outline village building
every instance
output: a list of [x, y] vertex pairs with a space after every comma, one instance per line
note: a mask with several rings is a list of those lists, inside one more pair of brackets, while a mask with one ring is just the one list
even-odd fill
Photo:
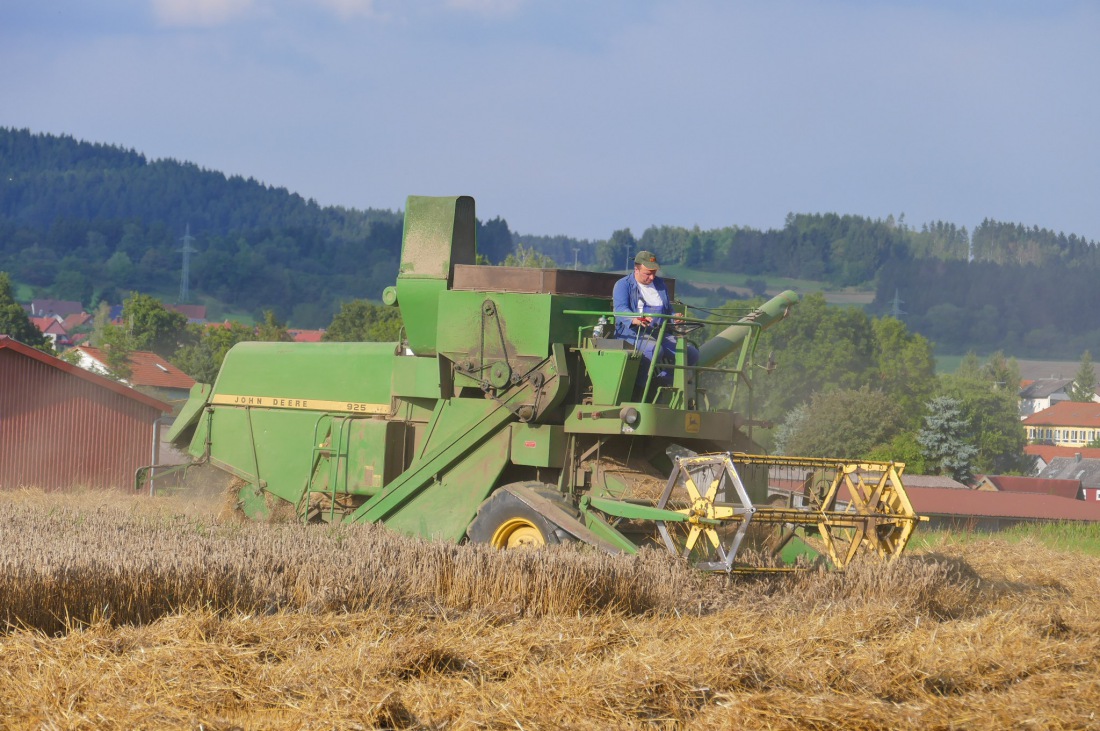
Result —
[[28, 319], [42, 334], [49, 342], [55, 350], [62, 350], [69, 347], [72, 343], [68, 333], [59, 319], [55, 317], [39, 317], [31, 316]]
[[207, 322], [206, 315], [206, 306], [202, 305], [184, 304], [175, 304], [177, 305], [166, 304], [165, 308], [170, 311], [174, 311], [182, 314], [186, 316], [189, 324], [204, 324]]
[[907, 493], [916, 513], [929, 519], [922, 527], [969, 531], [997, 531], [1022, 523], [1100, 521], [1100, 502], [1074, 499], [1048, 494], [977, 490], [956, 490], [944, 488], [907, 487]]
[[0, 488], [36, 487], [48, 490], [81, 487], [132, 489], [138, 468], [159, 462], [160, 418], [170, 407], [150, 396], [25, 345], [5, 335], [0, 337]]
[[1049, 408], [1057, 402], [1070, 400], [1067, 389], [1073, 384], [1073, 379], [1055, 378], [1038, 379], [1022, 381], [1019, 396], [1019, 411], [1021, 419]]
[[1026, 454], [1035, 458], [1035, 465], [1032, 473], [1037, 476], [1058, 457], [1074, 457], [1079, 454], [1086, 459], [1100, 459], [1100, 448], [1076, 447], [1062, 447], [1045, 444], [1027, 444], [1024, 450]]
[[1054, 458], [1050, 465], [1041, 472], [1038, 477], [1044, 479], [1073, 480], [1080, 483], [1080, 495], [1083, 500], [1094, 502], [1100, 502], [1100, 459], [1086, 459], [1079, 454], [1072, 457], [1060, 457]]
[[1067, 447], [1082, 447], [1096, 440], [1100, 440], [1100, 403], [1089, 402], [1059, 401], [1049, 408], [1024, 418], [1022, 423], [1026, 427], [1028, 442], [1050, 444]]
[[321, 342], [325, 332], [325, 329], [314, 330], [288, 329], [288, 334], [294, 342], [313, 343]]
[[1065, 479], [1030, 477], [1007, 475], [982, 475], [978, 480], [973, 489], [981, 491], [993, 491], [1035, 494], [1055, 495], [1069, 499], [1082, 499], [1080, 479]]
[[[157, 354], [145, 351], [132, 351], [128, 357], [127, 364], [130, 370], [130, 375], [121, 381], [172, 406], [175, 414], [186, 401], [195, 380]], [[103, 375], [112, 375], [108, 362], [107, 354], [99, 348], [79, 344], [73, 349], [80, 355], [77, 363], [80, 367]]]
[[72, 301], [49, 299], [33, 299], [29, 306], [25, 306], [31, 317], [47, 317], [58, 318], [60, 322], [70, 315], [83, 312], [83, 307], [79, 301]]

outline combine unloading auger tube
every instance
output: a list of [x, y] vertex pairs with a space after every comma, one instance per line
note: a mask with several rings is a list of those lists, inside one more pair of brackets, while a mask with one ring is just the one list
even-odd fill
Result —
[[[799, 301], [795, 292], [782, 292], [760, 306], [698, 318], [687, 308], [673, 315], [652, 314], [655, 341], [671, 338], [673, 357], [646, 361], [636, 343], [613, 337], [614, 319], [637, 314], [614, 311], [612, 291], [624, 274], [478, 265], [473, 199], [409, 196], [397, 282], [382, 293], [384, 304], [400, 308], [403, 330], [400, 342], [242, 343], [229, 350], [214, 384], [196, 384], [168, 436], [189, 453], [195, 465], [224, 479], [238, 511], [256, 520], [296, 518], [305, 523], [367, 522], [426, 539], [485, 542], [505, 549], [580, 541], [610, 552], [635, 553], [647, 546], [664, 547], [703, 569], [732, 572], [755, 566], [769, 570], [820, 564], [843, 570], [862, 553], [890, 560], [901, 554], [918, 519], [903, 489], [900, 463], [769, 457], [752, 439], [752, 415], [735, 411], [735, 404], [752, 404], [753, 378], [774, 368], [753, 363], [760, 332], [781, 322]], [[687, 337], [704, 326], [718, 333], [697, 345], [699, 360], [689, 365]], [[141, 486], [167, 471], [147, 469], [137, 475]], [[671, 296], [676, 282], [664, 280]]]

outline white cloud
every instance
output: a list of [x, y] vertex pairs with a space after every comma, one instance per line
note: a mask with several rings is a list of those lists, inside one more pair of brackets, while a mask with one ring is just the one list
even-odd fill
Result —
[[162, 26], [177, 27], [213, 27], [223, 25], [244, 15], [254, 6], [253, 0], [151, 0], [156, 19]]

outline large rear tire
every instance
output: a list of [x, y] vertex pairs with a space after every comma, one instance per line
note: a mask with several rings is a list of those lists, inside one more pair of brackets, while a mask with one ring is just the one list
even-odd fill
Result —
[[[536, 548], [564, 543], [574, 539], [550, 520], [532, 508], [511, 492], [501, 489], [494, 492], [479, 508], [477, 515], [467, 530], [467, 537], [471, 542], [488, 544], [500, 549]], [[552, 500], [561, 507], [565, 507], [557, 492], [540, 483], [522, 483], [521, 487], [537, 490], [542, 496]]]

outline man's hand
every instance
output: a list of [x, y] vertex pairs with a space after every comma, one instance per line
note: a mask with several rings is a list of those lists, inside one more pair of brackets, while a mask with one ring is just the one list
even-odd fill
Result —
[[652, 323], [652, 318], [646, 317], [637, 317], [632, 320], [632, 325], [640, 327], [647, 327]]

